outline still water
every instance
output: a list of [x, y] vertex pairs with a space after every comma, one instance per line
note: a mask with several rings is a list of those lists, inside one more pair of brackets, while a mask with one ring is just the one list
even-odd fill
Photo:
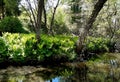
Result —
[[67, 63], [66, 65], [54, 66], [45, 67], [39, 66], [35, 67], [29, 66], [17, 67], [13, 67], [11, 66], [5, 69], [1, 69], [0, 72], [0, 82], [87, 82], [87, 72], [88, 68], [86, 67], [84, 63], [76, 63], [78, 64], [74, 63], [75, 64], [71, 63]]
[[[104, 61], [93, 61], [85, 62], [71, 63], [67, 63], [55, 66], [51, 66], [47, 67], [39, 66], [33, 67], [35, 66], [31, 66], [13, 67], [11, 66], [5, 69], [0, 69], [0, 82], [120, 82], [120, 62], [116, 60], [107, 60], [107, 59]], [[117, 61], [117, 63], [114, 62]]]

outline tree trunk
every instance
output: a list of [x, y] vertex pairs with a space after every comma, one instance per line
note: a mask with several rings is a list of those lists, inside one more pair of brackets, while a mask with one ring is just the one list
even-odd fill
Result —
[[38, 0], [38, 6], [37, 17], [37, 21], [36, 34], [36, 38], [39, 43], [40, 41], [40, 32], [42, 20], [42, 13], [44, 6], [44, 0]]
[[48, 33], [47, 22], [47, 18], [45, 6], [44, 4], [44, 21], [45, 27], [44, 27], [46, 35]]
[[2, 14], [2, 19], [5, 17], [4, 12], [4, 4], [3, 0], [2, 1], [2, 6], [1, 4]]
[[[26, 10], [26, 12], [31, 14], [28, 14], [29, 17], [30, 17], [31, 23], [33, 23], [32, 21], [32, 17], [33, 17], [33, 20], [35, 24], [34, 25], [35, 32], [37, 30], [37, 21], [36, 21], [36, 17], [34, 12], [30, 0], [26, 0], [28, 4], [30, 9], [29, 13], [25, 8], [23, 7]], [[38, 1], [38, 2], [40, 2]], [[38, 4], [39, 4], [39, 3]]]
[[54, 35], [53, 30], [54, 20], [56, 11], [59, 4], [60, 0], [58, 0], [56, 6], [55, 5], [54, 9], [51, 20], [49, 33], [53, 35]]
[[79, 37], [76, 47], [76, 51], [78, 55], [81, 53], [80, 50], [81, 52], [84, 47], [85, 40], [87, 35], [88, 34], [90, 29], [92, 28], [93, 24], [95, 21], [95, 20], [99, 13], [102, 8], [103, 8], [104, 4], [107, 0], [97, 0], [99, 1], [95, 4], [94, 9], [92, 12], [92, 13], [89, 18], [85, 26], [85, 29], [84, 27], [82, 31], [79, 35]]

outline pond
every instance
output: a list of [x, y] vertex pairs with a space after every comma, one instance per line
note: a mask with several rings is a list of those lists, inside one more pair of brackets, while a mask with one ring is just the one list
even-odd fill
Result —
[[60, 65], [43, 67], [44, 66], [30, 66], [14, 67], [10, 66], [5, 69], [0, 69], [0, 82], [120, 82], [120, 62], [116, 59], [119, 59], [120, 58], [119, 56], [120, 54], [116, 55], [114, 57], [110, 55], [109, 57], [105, 56], [105, 60], [99, 60], [83, 62], [65, 63], [60, 64]]
[[87, 70], [88, 68], [84, 65], [86, 64], [82, 62], [80, 63], [67, 63], [56, 66], [51, 66], [47, 67], [37, 66], [36, 67], [30, 66], [14, 67], [11, 66], [5, 69], [1, 69], [0, 72], [0, 82], [72, 82], [87, 81]]

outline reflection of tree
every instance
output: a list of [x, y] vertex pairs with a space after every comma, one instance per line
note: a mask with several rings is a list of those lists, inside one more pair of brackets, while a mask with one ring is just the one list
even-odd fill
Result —
[[31, 74], [27, 76], [26, 77], [24, 81], [25, 82], [45, 82], [45, 81], [42, 77], [38, 76], [35, 75], [35, 74]]
[[[4, 72], [5, 73], [0, 74], [0, 82], [20, 82], [24, 80], [24, 76], [22, 76], [19, 74], [13, 73], [13, 74], [9, 71], [8, 70]], [[13, 70], [12, 72], [14, 72]]]
[[75, 74], [73, 76], [75, 80], [75, 82], [81, 82], [79, 81], [83, 82], [87, 82], [87, 68], [85, 67], [81, 68], [75, 68]]
[[63, 77], [64, 78], [60, 78], [60, 82], [88, 82], [87, 79], [87, 71], [88, 69], [86, 65], [84, 64], [86, 63], [75, 63], [71, 66], [73, 66], [73, 71], [74, 73], [72, 75], [65, 78]]
[[46, 82], [44, 81], [49, 80], [49, 82], [53, 82], [53, 78], [59, 77], [58, 78], [59, 82], [80, 82], [78, 81], [85, 82], [86, 80], [87, 71], [86, 67], [87, 68], [84, 63], [79, 63], [77, 64], [75, 63], [69, 66], [58, 66], [52, 67], [54, 66], [47, 68], [35, 68], [35, 67], [31, 69], [29, 66], [29, 70], [25, 68], [24, 69], [20, 68], [18, 69], [14, 68], [4, 69], [8, 71], [4, 71], [4, 73], [1, 73], [1, 70], [0, 73], [0, 77], [2, 77], [0, 81], [1, 82], [14, 82], [12, 81], [16, 82], [20, 81], [25, 82]]

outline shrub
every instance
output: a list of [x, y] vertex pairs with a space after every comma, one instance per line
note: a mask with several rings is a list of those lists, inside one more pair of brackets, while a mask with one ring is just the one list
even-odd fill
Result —
[[62, 60], [66, 59], [67, 60], [73, 59], [75, 57], [74, 46], [74, 42], [69, 39], [60, 37], [59, 38], [57, 37], [52, 37], [44, 35], [43, 35], [40, 43], [38, 44], [36, 44], [36, 40], [33, 38], [32, 38], [28, 40], [27, 41], [25, 45], [25, 50], [26, 58], [30, 58], [27, 60], [31, 59], [29, 60], [33, 60], [37, 59], [39, 61], [43, 61], [47, 60], [49, 61], [56, 60], [60, 61], [59, 60], [61, 61], [61, 58], [65, 58]]
[[6, 41], [6, 43], [8, 46], [8, 54], [11, 61], [15, 63], [18, 62], [16, 63], [20, 62], [24, 62], [24, 58], [25, 54], [24, 53], [24, 49], [25, 43], [28, 38], [26, 35], [20, 34], [15, 33], [15, 34], [8, 33], [4, 33], [3, 36], [3, 37]]
[[35, 60], [35, 61], [39, 59], [37, 59], [38, 55], [37, 50], [38, 50], [36, 44], [36, 39], [35, 38], [31, 38], [27, 40], [25, 44], [25, 55], [26, 61], [30, 61]]
[[22, 25], [19, 19], [15, 17], [5, 17], [2, 21], [1, 19], [0, 26], [0, 30], [4, 32], [18, 33], [20, 32], [21, 33], [26, 31], [22, 28]]
[[109, 51], [109, 45], [108, 47], [109, 41], [109, 40], [101, 37], [99, 38], [92, 37], [88, 37], [88, 41], [86, 43], [86, 47], [88, 52], [95, 52], [93, 53], [105, 52]]
[[48, 61], [48, 63], [52, 61], [56, 61], [61, 62], [70, 60], [74, 58], [76, 54], [75, 55], [74, 48], [74, 42], [69, 38], [71, 37], [65, 36], [55, 36], [55, 37], [44, 35], [41, 36], [41, 42], [37, 44], [37, 42], [34, 36], [36, 35], [32, 34], [20, 34], [16, 33], [14, 34], [8, 33], [4, 33], [2, 37], [1, 39], [0, 37], [0, 45], [3, 45], [1, 46], [0, 47], [0, 64], [2, 60], [3, 61], [7, 61], [14, 64], [14, 63], [18, 65], [19, 64], [25, 63], [26, 64], [31, 64], [33, 65], [38, 63], [36, 62], [43, 62]]

